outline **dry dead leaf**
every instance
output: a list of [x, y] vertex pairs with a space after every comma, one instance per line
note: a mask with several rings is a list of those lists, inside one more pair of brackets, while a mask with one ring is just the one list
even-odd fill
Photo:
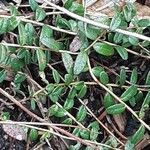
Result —
[[77, 36], [75, 36], [69, 47], [69, 50], [73, 52], [75, 52], [79, 50], [81, 46], [81, 42], [79, 37]]
[[115, 115], [113, 116], [114, 120], [116, 123], [118, 127], [120, 132], [123, 133], [125, 129], [126, 122], [125, 115], [123, 114], [118, 114], [120, 115]]
[[[109, 17], [113, 17], [114, 13], [112, 4], [110, 8], [108, 5], [109, 4], [105, 2], [107, 1], [111, 1], [109, 3], [112, 1], [109, 0], [100, 0], [102, 1], [98, 1], [91, 6], [89, 8], [88, 6], [87, 13], [93, 14], [93, 15], [97, 13], [96, 10], [101, 10], [99, 11], [98, 12], [104, 15], [107, 15]], [[133, 1], [135, 4], [137, 10], [137, 14], [139, 18], [147, 16], [150, 16], [150, 8], [147, 6], [150, 6], [150, 0], [147, 0], [145, 3], [145, 5], [139, 4], [138, 2], [134, 2], [134, 0]], [[125, 5], [125, 2], [122, 0], [119, 1], [121, 2], [117, 3], [121, 6]], [[106, 7], [107, 6], [109, 7]]]
[[140, 3], [136, 3], [137, 13], [137, 15], [141, 17], [148, 16], [150, 17], [150, 8], [148, 6], [139, 4]]
[[27, 128], [16, 124], [5, 124], [1, 127], [3, 127], [3, 129], [7, 134], [15, 139], [19, 140], [20, 141], [28, 139], [27, 138]]

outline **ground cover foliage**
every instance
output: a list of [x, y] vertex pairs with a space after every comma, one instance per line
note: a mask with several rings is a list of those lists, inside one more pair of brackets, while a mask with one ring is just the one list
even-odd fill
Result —
[[[0, 87], [1, 129], [3, 134], [7, 133], [9, 138], [2, 141], [10, 140], [11, 144], [1, 144], [1, 148], [12, 148], [12, 145], [23, 145], [15, 149], [36, 149], [45, 146], [55, 150], [63, 150], [67, 149], [72, 150], [81, 150], [79, 149], [92, 150], [124, 149], [128, 150], [137, 149], [142, 149], [149, 144], [150, 118], [149, 114], [150, 94], [150, 67], [149, 63], [150, 57], [150, 19], [139, 18], [134, 3], [128, 1], [121, 6], [117, 5], [114, 6], [114, 16], [111, 18], [107, 16], [103, 16], [99, 17], [95, 20], [91, 20], [89, 14], [86, 14], [85, 7], [81, 4], [73, 0], [57, 1], [57, 4], [47, 0], [39, 1], [31, 0], [27, 1], [23, 1], [11, 3], [4, 2], [4, 6], [0, 15]], [[0, 139], [4, 139], [3, 135]], [[17, 142], [21, 140], [21, 144]]]

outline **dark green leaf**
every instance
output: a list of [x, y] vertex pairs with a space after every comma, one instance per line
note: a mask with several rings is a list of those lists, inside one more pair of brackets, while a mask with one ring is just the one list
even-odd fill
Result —
[[55, 103], [54, 106], [53, 104], [50, 108], [49, 106], [48, 112], [48, 116], [52, 116], [56, 114], [59, 108]]
[[83, 98], [85, 95], [87, 91], [87, 86], [85, 84], [81, 89], [78, 95], [79, 98]]
[[146, 110], [148, 110], [150, 103], [150, 91], [149, 91], [146, 96], [143, 103], [139, 113], [139, 116], [142, 120], [145, 115]]
[[16, 84], [23, 82], [26, 78], [27, 77], [23, 74], [16, 74], [14, 81], [15, 85]]
[[71, 125], [72, 123], [72, 119], [70, 118], [65, 119], [62, 123], [64, 124]]
[[128, 58], [128, 54], [127, 50], [123, 47], [122, 46], [119, 46], [115, 47], [116, 50], [123, 60], [127, 60]]
[[54, 103], [58, 101], [60, 95], [63, 89], [63, 87], [59, 86], [58, 86], [55, 88], [54, 89], [50, 95], [49, 96], [52, 102], [54, 102]]
[[8, 23], [8, 29], [6, 30], [10, 31], [14, 30], [19, 24], [20, 22], [21, 21], [14, 16], [13, 16], [9, 18]]
[[143, 100], [143, 93], [144, 92], [140, 91], [135, 95], [135, 100], [137, 103]]
[[84, 139], [89, 140], [90, 136], [90, 132], [86, 129], [82, 129], [81, 131], [80, 129], [80, 136]]
[[12, 16], [16, 16], [19, 15], [19, 11], [18, 11], [16, 6], [12, 5], [10, 7], [10, 12]]
[[76, 136], [80, 136], [79, 135], [81, 129], [80, 128], [76, 128], [74, 129], [72, 134]]
[[99, 133], [97, 129], [96, 128], [92, 128], [90, 132], [90, 140], [95, 141], [97, 138]]
[[116, 44], [120, 44], [122, 42], [124, 35], [120, 33], [115, 33], [113, 40]]
[[129, 36], [129, 41], [132, 45], [137, 46], [139, 44], [139, 40], [135, 37], [133, 37]]
[[105, 85], [109, 83], [109, 79], [108, 74], [104, 71], [103, 70], [100, 74], [100, 79], [101, 83]]
[[35, 11], [37, 9], [38, 5], [35, 0], [29, 0], [29, 4], [32, 10]]
[[3, 70], [0, 71], [0, 83], [1, 83], [6, 79], [7, 75], [7, 71], [3, 69]]
[[39, 67], [40, 72], [41, 71], [45, 71], [44, 70], [46, 66], [46, 56], [44, 52], [42, 52], [44, 51], [40, 49], [36, 49], [36, 53], [38, 61]]
[[27, 37], [25, 28], [23, 24], [21, 22], [18, 26], [19, 37], [18, 38], [20, 46], [21, 45], [25, 45], [26, 43]]
[[120, 75], [119, 74], [119, 78], [118, 82], [119, 80], [119, 85], [121, 86], [125, 84], [126, 78], [126, 72], [124, 68], [121, 68]]
[[130, 83], [135, 84], [137, 83], [138, 75], [138, 73], [136, 69], [133, 69], [130, 79]]
[[66, 74], [65, 77], [65, 84], [68, 85], [73, 81], [73, 75], [71, 74]]
[[100, 73], [105, 70], [101, 67], [99, 66], [92, 68], [92, 71], [95, 76], [99, 78], [100, 77]]
[[73, 60], [70, 54], [66, 53], [62, 53], [62, 60], [66, 69], [69, 74], [73, 66]]
[[132, 136], [130, 140], [132, 141], [130, 142], [136, 145], [139, 141], [143, 139], [145, 130], [145, 127], [141, 125], [134, 135]]
[[139, 19], [138, 25], [141, 27], [145, 27], [150, 26], [150, 19], [141, 19], [140, 21]]
[[26, 49], [26, 54], [24, 58], [25, 62], [25, 64], [29, 64], [31, 61], [31, 54], [28, 49], [27, 51]]
[[67, 110], [71, 109], [73, 107], [74, 103], [74, 99], [70, 98], [67, 98], [64, 104], [64, 109]]
[[97, 53], [98, 53], [105, 56], [111, 56], [114, 54], [114, 50], [113, 47], [107, 44], [98, 42], [96, 43], [95, 43], [93, 47]]
[[0, 34], [6, 33], [8, 28], [9, 21], [8, 18], [0, 18], [0, 27], [1, 31], [0, 29]]
[[49, 95], [51, 101], [55, 103], [58, 101], [59, 97], [58, 95], [52, 93], [52, 94]]
[[17, 57], [21, 59], [25, 57], [26, 53], [26, 49], [22, 48], [18, 51], [17, 56]]
[[75, 97], [77, 93], [76, 88], [72, 87], [68, 95], [69, 100], [70, 99], [74, 99], [74, 97]]
[[137, 87], [133, 85], [131, 86], [127, 89], [126, 90], [121, 96], [121, 97], [123, 101], [127, 101], [136, 95], [137, 91]]
[[3, 63], [7, 57], [8, 53], [7, 55], [8, 51], [7, 47], [1, 44], [0, 45], [0, 63]]
[[26, 34], [27, 37], [26, 42], [28, 45], [32, 45], [33, 44], [34, 34], [35, 31], [33, 25], [31, 23], [27, 23], [25, 26], [25, 30]]
[[48, 84], [46, 87], [46, 89], [48, 92], [49, 95], [54, 89], [54, 85], [53, 84]]
[[8, 112], [4, 112], [2, 111], [0, 116], [3, 121], [10, 120], [10, 113]]
[[42, 28], [42, 30], [40, 36], [40, 42], [47, 47], [53, 50], [57, 50], [58, 51], [61, 47], [61, 43], [56, 41], [53, 37], [53, 30], [49, 27], [46, 25], [45, 24]]
[[100, 29], [96, 27], [91, 25], [87, 25], [85, 30], [85, 34], [88, 38], [92, 40], [96, 40], [97, 37], [100, 36], [101, 30]]
[[73, 2], [71, 6], [68, 8], [69, 10], [70, 11], [81, 16], [85, 15], [84, 14], [84, 7], [80, 4], [76, 2]]
[[31, 101], [31, 109], [34, 110], [36, 109], [36, 103], [35, 99], [32, 98]]
[[54, 115], [54, 116], [59, 117], [64, 117], [66, 114], [66, 112], [64, 108], [59, 108], [58, 110]]
[[104, 97], [103, 104], [104, 102], [104, 107], [107, 108], [115, 104], [114, 102], [114, 98], [108, 93], [106, 93]]
[[90, 133], [90, 140], [95, 141], [97, 139], [99, 132], [100, 126], [99, 128], [99, 123], [97, 121], [93, 121], [95, 122], [90, 123], [89, 128], [91, 128]]
[[70, 28], [71, 31], [76, 32], [78, 31], [77, 22], [74, 20], [69, 20]]
[[125, 105], [123, 104], [116, 104], [114, 105], [113, 105], [107, 108], [106, 111], [108, 114], [117, 115], [115, 114], [120, 114], [125, 111]]
[[64, 18], [63, 18], [59, 15], [57, 15], [56, 22], [57, 26], [61, 28], [67, 29], [71, 29], [71, 27], [69, 21]]
[[42, 28], [40, 36], [40, 40], [42, 43], [42, 39], [47, 39], [47, 41], [51, 38], [53, 38], [53, 31], [48, 25], [44, 25]]
[[90, 123], [88, 127], [89, 128], [94, 128], [98, 130], [100, 129], [99, 124], [97, 121], [93, 121], [95, 122]]
[[53, 77], [56, 83], [58, 84], [60, 81], [60, 76], [57, 70], [53, 69], [52, 72]]
[[38, 21], [41, 21], [45, 19], [46, 15], [45, 11], [41, 8], [39, 7], [37, 7], [35, 15], [35, 19]]
[[74, 68], [74, 74], [76, 75], [80, 74], [83, 70], [87, 62], [88, 55], [86, 55], [88, 54], [84, 52], [80, 52], [77, 57], [75, 61]]
[[25, 65], [24, 64], [23, 60], [17, 58], [13, 58], [11, 62], [11, 67], [14, 71], [18, 71], [22, 69], [21, 68]]
[[33, 141], [37, 140], [38, 136], [38, 131], [35, 129], [31, 129], [29, 135], [31, 141]]
[[86, 110], [85, 106], [82, 105], [79, 109], [79, 110], [77, 114], [76, 119], [80, 122], [82, 122], [85, 118], [87, 114], [87, 110]]
[[110, 29], [113, 30], [117, 29], [120, 25], [122, 20], [121, 19], [121, 15], [119, 13], [115, 15], [112, 19], [110, 25]]
[[132, 18], [136, 15], [136, 10], [134, 5], [130, 2], [128, 2], [126, 6], [125, 6], [123, 10], [124, 16], [127, 22], [130, 22]]
[[82, 81], [81, 81], [77, 83], [76, 82], [75, 89], [79, 91], [79, 89], [80, 91], [83, 86], [84, 86], [84, 82]]
[[66, 0], [64, 6], [66, 9], [69, 9], [69, 6], [70, 8], [73, 2], [73, 0]]
[[61, 49], [61, 43], [58, 42], [52, 38], [48, 39], [49, 38], [42, 38], [41, 42], [43, 42], [41, 43], [52, 50], [57, 51], [60, 49]]
[[125, 150], [134, 150], [134, 146], [136, 145], [132, 144], [130, 140], [127, 140], [127, 141], [125, 145]]
[[145, 127], [141, 125], [134, 135], [129, 139], [125, 145], [125, 150], [133, 150], [137, 143], [143, 139], [145, 130]]
[[136, 101], [135, 97], [131, 97], [133, 98], [129, 99], [129, 102], [132, 107], [134, 107], [136, 105]]
[[79, 150], [81, 146], [81, 143], [79, 142], [75, 145], [71, 145], [68, 150]]
[[1, 34], [14, 30], [18, 25], [20, 21], [18, 18], [17, 20], [15, 16], [13, 16], [9, 18], [0, 18], [0, 30], [1, 28], [0, 33]]

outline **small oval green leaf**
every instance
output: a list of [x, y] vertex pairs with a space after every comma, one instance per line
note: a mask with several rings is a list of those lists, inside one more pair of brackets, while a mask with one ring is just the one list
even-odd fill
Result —
[[73, 60], [70, 54], [66, 53], [62, 53], [62, 60], [66, 69], [68, 73], [70, 73], [73, 66]]
[[99, 66], [92, 68], [92, 71], [95, 76], [99, 78], [101, 72], [105, 70], [101, 67]]
[[85, 106], [82, 105], [79, 109], [79, 110], [77, 114], [76, 119], [80, 122], [82, 122], [85, 118], [87, 114], [87, 110], [86, 110]]
[[121, 23], [121, 15], [119, 13], [115, 15], [112, 19], [110, 25], [110, 29], [113, 30], [117, 29], [120, 25]]
[[64, 109], [67, 110], [71, 109], [73, 107], [74, 103], [74, 99], [70, 98], [67, 98], [64, 104]]
[[100, 79], [101, 83], [105, 85], [109, 83], [109, 79], [108, 74], [104, 71], [103, 70], [100, 74]]
[[113, 47], [107, 44], [98, 42], [94, 44], [93, 47], [96, 52], [102, 55], [106, 56], [110, 56], [114, 55], [114, 51]]
[[107, 108], [106, 111], [108, 114], [117, 115], [115, 114], [120, 114], [125, 111], [125, 105], [123, 104], [116, 104], [114, 105], [113, 105]]
[[125, 84], [126, 78], [126, 72], [124, 68], [121, 68], [119, 78], [118, 82], [119, 80], [119, 85], [121, 86]]
[[128, 58], [128, 54], [127, 50], [123, 47], [122, 46], [119, 46], [115, 47], [116, 50], [123, 60], [127, 60]]
[[135, 84], [136, 84], [138, 77], [138, 73], [136, 69], [133, 69], [130, 79], [130, 83]]
[[58, 84], [60, 81], [60, 76], [57, 70], [53, 69], [52, 72], [53, 77], [55, 82]]
[[45, 12], [42, 8], [39, 7], [36, 9], [35, 18], [37, 21], [41, 21], [46, 17], [46, 13]]
[[44, 70], [46, 66], [46, 56], [44, 52], [42, 52], [44, 51], [40, 49], [36, 49], [36, 53], [38, 61], [39, 67], [40, 72], [41, 71], [45, 71]]
[[80, 74], [83, 70], [87, 62], [88, 55], [86, 55], [88, 54], [84, 52], [80, 52], [77, 57], [75, 61], [74, 68], [74, 74], [76, 75]]
[[37, 140], [38, 136], [38, 131], [35, 129], [31, 129], [29, 135], [31, 141], [33, 141]]
[[137, 87], [133, 85], [129, 87], [121, 96], [121, 97], [123, 101], [127, 101], [131, 98], [135, 96], [137, 92]]
[[104, 102], [104, 107], [107, 108], [115, 104], [114, 102], [114, 98], [108, 93], [106, 93], [104, 97], [103, 104]]

